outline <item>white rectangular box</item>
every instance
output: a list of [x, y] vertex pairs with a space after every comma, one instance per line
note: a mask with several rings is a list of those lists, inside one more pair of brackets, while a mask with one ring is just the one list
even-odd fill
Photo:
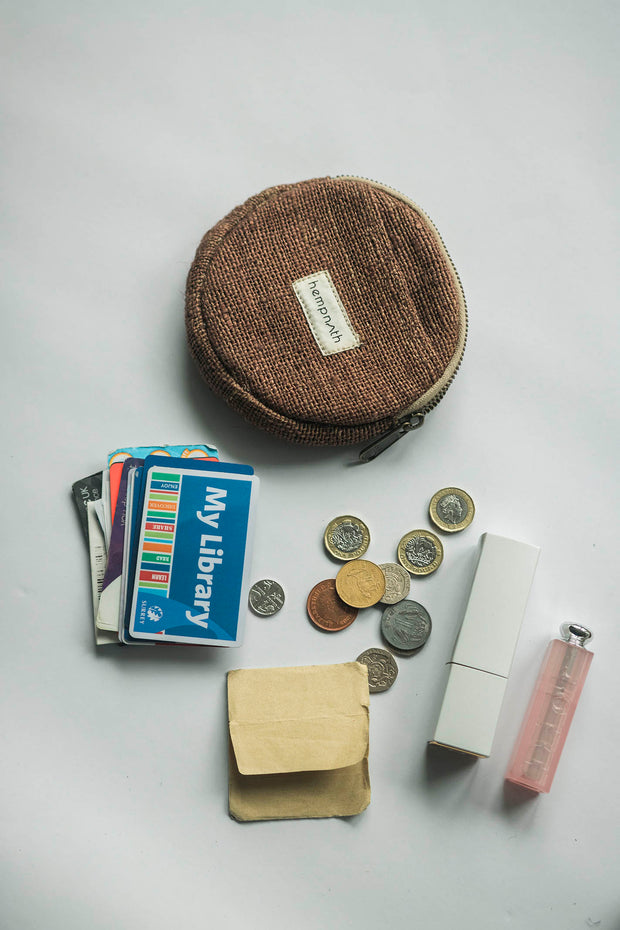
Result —
[[540, 551], [538, 547], [486, 532], [481, 538], [481, 551], [465, 613], [449, 666], [449, 677], [438, 721], [432, 743], [478, 756], [489, 756], [517, 641]]

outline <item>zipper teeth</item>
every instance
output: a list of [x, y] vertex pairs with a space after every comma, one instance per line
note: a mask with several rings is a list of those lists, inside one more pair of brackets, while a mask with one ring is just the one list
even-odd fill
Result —
[[457, 280], [463, 302], [465, 318], [465, 331], [460, 355], [454, 371], [447, 382], [434, 398], [421, 408], [412, 412], [425, 415], [435, 408], [443, 398], [454, 380], [461, 366], [467, 341], [469, 326], [467, 302], [459, 274], [447, 249], [441, 234], [432, 220], [421, 207], [402, 192], [391, 186], [367, 177], [350, 175], [337, 175], [334, 179], [347, 179], [364, 181], [392, 192], [407, 202], [412, 203], [427, 221], [434, 231], [440, 241]]
[[460, 356], [454, 371], [448, 381], [432, 401], [427, 404], [419, 411], [414, 411], [425, 415], [434, 409], [444, 397], [455, 378], [461, 366], [467, 341], [468, 333], [468, 324], [467, 311], [465, 307], [466, 312], [465, 321], [465, 331], [462, 349]]

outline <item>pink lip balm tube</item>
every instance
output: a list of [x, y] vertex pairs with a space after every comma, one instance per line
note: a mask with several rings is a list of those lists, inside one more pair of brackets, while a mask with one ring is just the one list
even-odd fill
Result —
[[549, 792], [571, 723], [593, 656], [584, 646], [592, 635], [588, 629], [577, 624], [564, 623], [561, 628], [562, 639], [554, 639], [548, 645], [539, 675], [506, 774], [506, 780], [540, 793]]

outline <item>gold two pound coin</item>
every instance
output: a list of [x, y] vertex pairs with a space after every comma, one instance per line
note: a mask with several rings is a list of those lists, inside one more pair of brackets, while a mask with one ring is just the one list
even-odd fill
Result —
[[385, 577], [379, 566], [369, 561], [360, 559], [346, 563], [336, 575], [336, 589], [339, 596], [344, 602], [354, 607], [361, 608], [371, 606], [379, 602], [385, 593]]
[[431, 520], [442, 531], [452, 533], [461, 531], [470, 525], [474, 517], [475, 507], [472, 498], [464, 491], [458, 488], [451, 487], [442, 489], [432, 497], [429, 507], [429, 515]]
[[443, 561], [443, 547], [439, 538], [432, 532], [425, 530], [414, 530], [403, 536], [398, 545], [398, 559], [401, 565], [409, 572], [414, 575], [428, 575], [435, 571]]
[[345, 515], [334, 518], [328, 525], [324, 534], [324, 543], [329, 553], [338, 560], [347, 561], [357, 559], [367, 551], [370, 541], [370, 533], [365, 523], [357, 517], [350, 515]]

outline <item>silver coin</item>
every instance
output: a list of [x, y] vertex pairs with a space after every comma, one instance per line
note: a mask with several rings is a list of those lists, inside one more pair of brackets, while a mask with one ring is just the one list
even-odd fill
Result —
[[363, 544], [363, 533], [359, 526], [352, 522], [344, 523], [340, 526], [331, 534], [330, 539], [332, 545], [344, 554], [348, 554], [358, 549]]
[[429, 507], [429, 515], [432, 521], [437, 527], [445, 532], [454, 533], [459, 532], [468, 527], [473, 520], [475, 512], [474, 502], [467, 492], [454, 487], [440, 489], [432, 498]]
[[437, 510], [439, 514], [445, 522], [454, 525], [460, 524], [467, 517], [468, 511], [468, 505], [463, 495], [459, 495], [455, 493], [450, 493], [439, 499], [437, 506]]
[[272, 616], [281, 609], [285, 601], [285, 597], [283, 589], [279, 583], [270, 579], [262, 579], [254, 584], [251, 588], [249, 594], [249, 604], [253, 612], [261, 616]]
[[358, 656], [356, 661], [365, 664], [368, 670], [369, 692], [374, 693], [388, 690], [394, 682], [398, 674], [398, 667], [394, 658], [387, 650], [379, 648], [371, 648], [366, 650]]
[[436, 548], [432, 540], [427, 537], [421, 536], [413, 539], [406, 543], [405, 548], [405, 552], [408, 559], [415, 567], [423, 569], [428, 567], [435, 560], [437, 553]]
[[428, 611], [420, 603], [410, 600], [404, 600], [394, 605], [386, 608], [382, 615], [381, 626], [381, 632], [387, 643], [395, 649], [408, 653], [418, 649], [426, 642], [431, 633], [432, 623]]
[[391, 605], [403, 600], [409, 594], [411, 581], [409, 573], [401, 565], [391, 562], [378, 565], [385, 577], [386, 583], [386, 591], [380, 603]]

